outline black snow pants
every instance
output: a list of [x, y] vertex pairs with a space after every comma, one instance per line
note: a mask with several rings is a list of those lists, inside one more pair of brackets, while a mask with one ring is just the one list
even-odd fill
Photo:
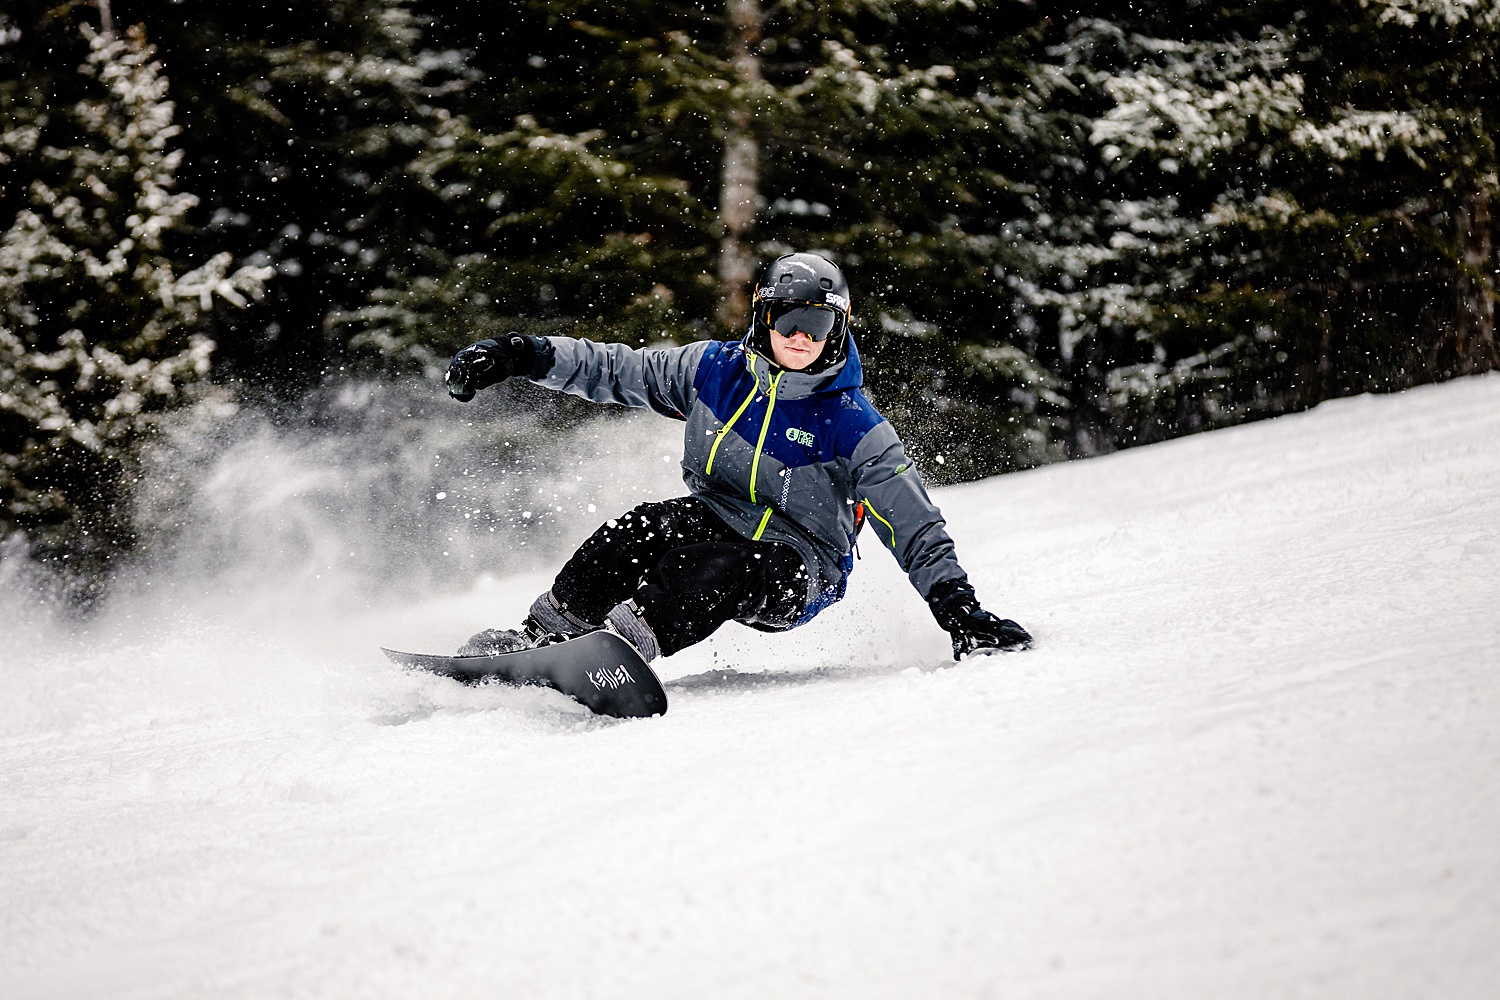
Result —
[[655, 635], [663, 655], [669, 655], [705, 639], [728, 620], [738, 620], [764, 630], [781, 630], [796, 623], [806, 602], [808, 579], [800, 555], [787, 544], [747, 539], [723, 522], [706, 503], [692, 496], [643, 504], [602, 526], [582, 544], [557, 575], [550, 592], [559, 609], [596, 628], [619, 603], [632, 598]]

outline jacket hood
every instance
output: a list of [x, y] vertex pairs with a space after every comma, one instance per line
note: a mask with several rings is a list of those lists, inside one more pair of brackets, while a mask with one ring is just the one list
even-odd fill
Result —
[[768, 390], [773, 375], [780, 374], [778, 385], [778, 397], [785, 399], [801, 398], [821, 393], [840, 393], [850, 389], [860, 388], [863, 384], [862, 366], [852, 332], [846, 334], [846, 353], [844, 358], [830, 367], [811, 374], [782, 368], [754, 349], [751, 345], [753, 330], [741, 342], [747, 368], [762, 388]]

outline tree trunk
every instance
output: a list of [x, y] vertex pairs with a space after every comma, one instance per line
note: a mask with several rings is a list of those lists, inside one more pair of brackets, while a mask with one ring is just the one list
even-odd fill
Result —
[[1458, 212], [1458, 232], [1460, 248], [1460, 272], [1455, 287], [1457, 298], [1457, 319], [1455, 333], [1456, 373], [1471, 374], [1494, 369], [1498, 362], [1495, 332], [1495, 274], [1496, 266], [1489, 190], [1476, 185], [1463, 195]]
[[754, 278], [755, 261], [747, 237], [754, 225], [760, 175], [760, 147], [753, 131], [752, 93], [763, 80], [759, 58], [755, 51], [761, 37], [762, 15], [759, 0], [728, 0], [729, 47], [735, 75], [736, 94], [728, 115], [722, 163], [720, 209], [723, 228], [719, 256], [720, 303], [719, 321], [727, 330], [738, 331], [746, 324], [749, 312], [749, 290]]

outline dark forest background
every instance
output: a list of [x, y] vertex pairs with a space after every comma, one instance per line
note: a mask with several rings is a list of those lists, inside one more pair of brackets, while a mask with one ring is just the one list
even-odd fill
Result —
[[[317, 423], [305, 401], [348, 379], [436, 379], [457, 347], [500, 332], [565, 333], [638, 344], [741, 335], [753, 274], [777, 254], [799, 248], [828, 253], [849, 275], [870, 392], [936, 484], [964, 480], [1304, 409], [1330, 397], [1400, 388], [1495, 368], [1495, 122], [1500, 121], [1500, 5], [1453, 0], [1047, 3], [1016, 0], [785, 0], [433, 3], [416, 0], [152, 0], [7, 0], [0, 8], [0, 531], [17, 551], [97, 580], [143, 531], [131, 511], [148, 446], [168, 415], [188, 407], [249, 406]], [[579, 420], [562, 404], [539, 419]]]

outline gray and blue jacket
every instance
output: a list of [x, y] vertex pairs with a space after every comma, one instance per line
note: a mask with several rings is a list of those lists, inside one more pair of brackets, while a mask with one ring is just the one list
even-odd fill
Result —
[[941, 582], [965, 579], [942, 515], [930, 499], [897, 434], [862, 394], [862, 368], [851, 337], [844, 361], [816, 374], [781, 369], [739, 342], [704, 341], [681, 347], [642, 349], [561, 337], [548, 339], [555, 353], [549, 370], [531, 379], [542, 386], [599, 402], [646, 408], [686, 422], [682, 471], [689, 490], [746, 538], [787, 543], [801, 554], [810, 582], [801, 624], [844, 596], [856, 534], [856, 507], [860, 504], [883, 548], [888, 546], [924, 600]]

